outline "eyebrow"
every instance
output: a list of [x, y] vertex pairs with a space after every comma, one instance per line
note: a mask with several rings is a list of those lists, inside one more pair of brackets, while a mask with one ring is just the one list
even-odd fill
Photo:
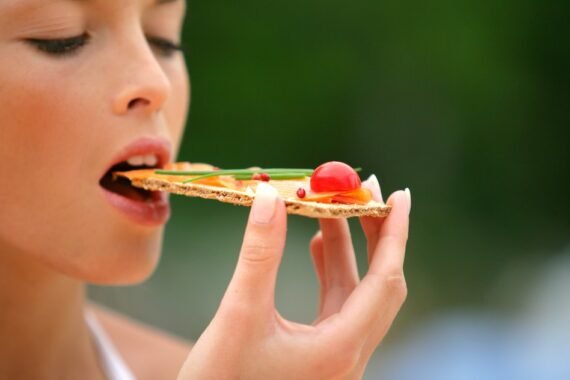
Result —
[[[22, 3], [16, 0], [15, 2], [8, 2], [6, 12], [13, 12], [11, 11], [18, 12], [27, 10], [30, 8], [36, 7], [41, 4], [43, 5], [41, 1], [35, 1]], [[159, 5], [167, 4], [182, 1], [184, 0], [155, 0], [154, 4]], [[89, 2], [92, 0], [69, 0], [67, 1], [83, 3]]]
[[[155, 4], [160, 5], [174, 2], [181, 1], [179, 0], [156, 0]], [[81, 2], [86, 2], [86, 0], [76, 0], [74, 1]]]

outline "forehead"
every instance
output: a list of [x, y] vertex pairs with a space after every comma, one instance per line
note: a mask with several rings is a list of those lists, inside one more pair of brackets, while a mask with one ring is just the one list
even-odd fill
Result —
[[[3, 11], [18, 10], [34, 8], [39, 8], [43, 6], [50, 5], [57, 3], [95, 3], [103, 1], [110, 1], [108, 0], [0, 0], [0, 7]], [[184, 2], [184, 0], [119, 0], [122, 1], [127, 1], [137, 3], [137, 2], [144, 6], [159, 5], [178, 2]]]

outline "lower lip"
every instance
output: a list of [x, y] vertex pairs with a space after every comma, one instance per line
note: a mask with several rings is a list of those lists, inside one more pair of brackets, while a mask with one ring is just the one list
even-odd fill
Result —
[[129, 219], [133, 222], [140, 225], [150, 227], [156, 227], [164, 225], [168, 221], [170, 214], [170, 207], [167, 194], [162, 192], [157, 192], [153, 193], [151, 201], [136, 201], [112, 192], [102, 188], [106, 198], [112, 206], [118, 210]]

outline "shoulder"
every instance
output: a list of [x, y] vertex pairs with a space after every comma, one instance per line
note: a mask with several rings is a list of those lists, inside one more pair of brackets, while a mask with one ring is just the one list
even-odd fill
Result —
[[185, 360], [191, 348], [190, 343], [160, 330], [95, 304], [88, 306], [94, 313], [127, 364], [134, 373], [138, 379], [175, 379]]

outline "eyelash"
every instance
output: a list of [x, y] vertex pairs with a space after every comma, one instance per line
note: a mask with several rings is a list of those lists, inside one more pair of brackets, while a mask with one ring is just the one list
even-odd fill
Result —
[[89, 40], [89, 36], [84, 33], [83, 35], [68, 38], [56, 39], [28, 39], [27, 41], [34, 46], [40, 51], [51, 55], [60, 56], [66, 56], [78, 52], [79, 49], [87, 44]]
[[[55, 56], [68, 56], [78, 52], [80, 48], [84, 46], [90, 41], [90, 36], [85, 33], [81, 35], [74, 37], [58, 39], [28, 39], [27, 42], [31, 44], [40, 51]], [[154, 48], [161, 57], [170, 58], [177, 52], [183, 51], [183, 47], [178, 44], [165, 38], [153, 36], [147, 36], [147, 41]]]
[[175, 53], [183, 51], [183, 46], [172, 41], [161, 37], [153, 36], [146, 36], [148, 43], [152, 45], [158, 52], [161, 56], [167, 58], [172, 57]]

